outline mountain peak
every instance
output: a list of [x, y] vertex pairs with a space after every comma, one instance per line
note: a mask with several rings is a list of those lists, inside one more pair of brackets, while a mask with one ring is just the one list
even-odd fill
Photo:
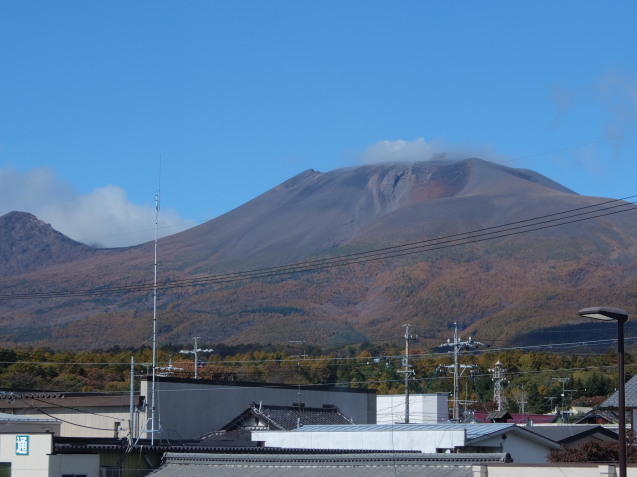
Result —
[[0, 230], [3, 238], [0, 242], [0, 274], [5, 276], [26, 273], [39, 270], [55, 264], [71, 262], [88, 256], [94, 253], [95, 249], [75, 241], [55, 230], [49, 225], [32, 214], [26, 212], [12, 211], [0, 217]]

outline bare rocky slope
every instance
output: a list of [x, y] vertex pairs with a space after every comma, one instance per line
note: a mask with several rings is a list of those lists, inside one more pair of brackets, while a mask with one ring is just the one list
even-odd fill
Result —
[[[185, 343], [195, 334], [210, 342], [242, 343], [299, 340], [324, 345], [401, 337], [401, 326], [409, 321], [424, 338], [422, 347], [447, 339], [449, 325], [455, 321], [482, 340], [501, 343], [536, 339], [532, 333], [565, 325], [573, 334], [580, 325], [575, 313], [579, 307], [606, 304], [635, 311], [637, 272], [637, 224], [633, 205], [580, 195], [532, 171], [510, 168], [477, 159], [451, 162], [441, 161], [361, 166], [327, 172], [305, 171], [219, 218], [159, 241], [159, 342]], [[113, 250], [96, 250], [68, 239], [27, 213], [13, 213], [0, 217], [0, 264], [0, 345], [45, 345], [57, 348], [106, 348], [110, 346], [135, 346], [147, 341], [151, 333], [153, 244]], [[276, 267], [305, 262], [303, 270]]]

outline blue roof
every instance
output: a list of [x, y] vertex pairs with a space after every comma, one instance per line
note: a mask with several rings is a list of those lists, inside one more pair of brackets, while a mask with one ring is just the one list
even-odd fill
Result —
[[450, 423], [448, 424], [386, 424], [340, 425], [307, 425], [293, 430], [293, 432], [384, 432], [433, 431], [445, 432], [456, 431], [465, 431], [467, 440], [482, 437], [508, 429], [516, 427], [515, 423], [466, 423], [456, 424]]

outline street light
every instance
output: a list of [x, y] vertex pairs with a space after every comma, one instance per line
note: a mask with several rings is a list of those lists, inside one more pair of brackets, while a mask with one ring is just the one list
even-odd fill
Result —
[[578, 315], [593, 319], [605, 321], [616, 321], [618, 324], [618, 370], [619, 374], [618, 383], [619, 430], [619, 457], [620, 477], [627, 477], [626, 448], [626, 432], [625, 417], [626, 411], [624, 378], [625, 380], [624, 365], [624, 324], [628, 319], [628, 314], [622, 309], [610, 307], [592, 307], [579, 310]]

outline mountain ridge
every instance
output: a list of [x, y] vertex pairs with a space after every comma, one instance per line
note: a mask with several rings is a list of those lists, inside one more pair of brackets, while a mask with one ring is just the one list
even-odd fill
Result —
[[[188, 230], [159, 240], [160, 338], [166, 342], [187, 342], [193, 335], [208, 335], [210, 341], [233, 343], [286, 341], [292, 337], [320, 345], [387, 338], [406, 321], [428, 330], [428, 339], [436, 342], [447, 329], [449, 321], [458, 321], [482, 339], [510, 339], [532, 330], [573, 322], [572, 311], [596, 301], [634, 306], [633, 287], [637, 278], [637, 228], [630, 212], [580, 220], [577, 211], [603, 204], [605, 199], [582, 196], [533, 171], [515, 169], [474, 158], [461, 161], [438, 161], [368, 165], [325, 172], [306, 170], [218, 218]], [[49, 299], [0, 300], [0, 342], [80, 348], [86, 342], [126, 346], [147, 340], [150, 299], [147, 292], [125, 293], [114, 291], [110, 294]], [[153, 243], [111, 250], [74, 248], [63, 259], [49, 261], [39, 268], [26, 268], [0, 278], [0, 295], [42, 293], [53, 290], [118, 289], [150, 283], [153, 269]], [[407, 243], [430, 241], [439, 245], [418, 253], [284, 275], [263, 272], [260, 279], [226, 281], [198, 287], [193, 280], [244, 270], [266, 270], [296, 262], [365, 253]], [[527, 219], [545, 217], [571, 210], [572, 218], [556, 227], [538, 221], [538, 230], [518, 232]], [[499, 237], [484, 238], [485, 231], [508, 225], [513, 228]], [[533, 308], [549, 313], [540, 320]], [[107, 322], [111, 331], [107, 336], [101, 331]], [[455, 243], [458, 237], [468, 237], [463, 244]]]

